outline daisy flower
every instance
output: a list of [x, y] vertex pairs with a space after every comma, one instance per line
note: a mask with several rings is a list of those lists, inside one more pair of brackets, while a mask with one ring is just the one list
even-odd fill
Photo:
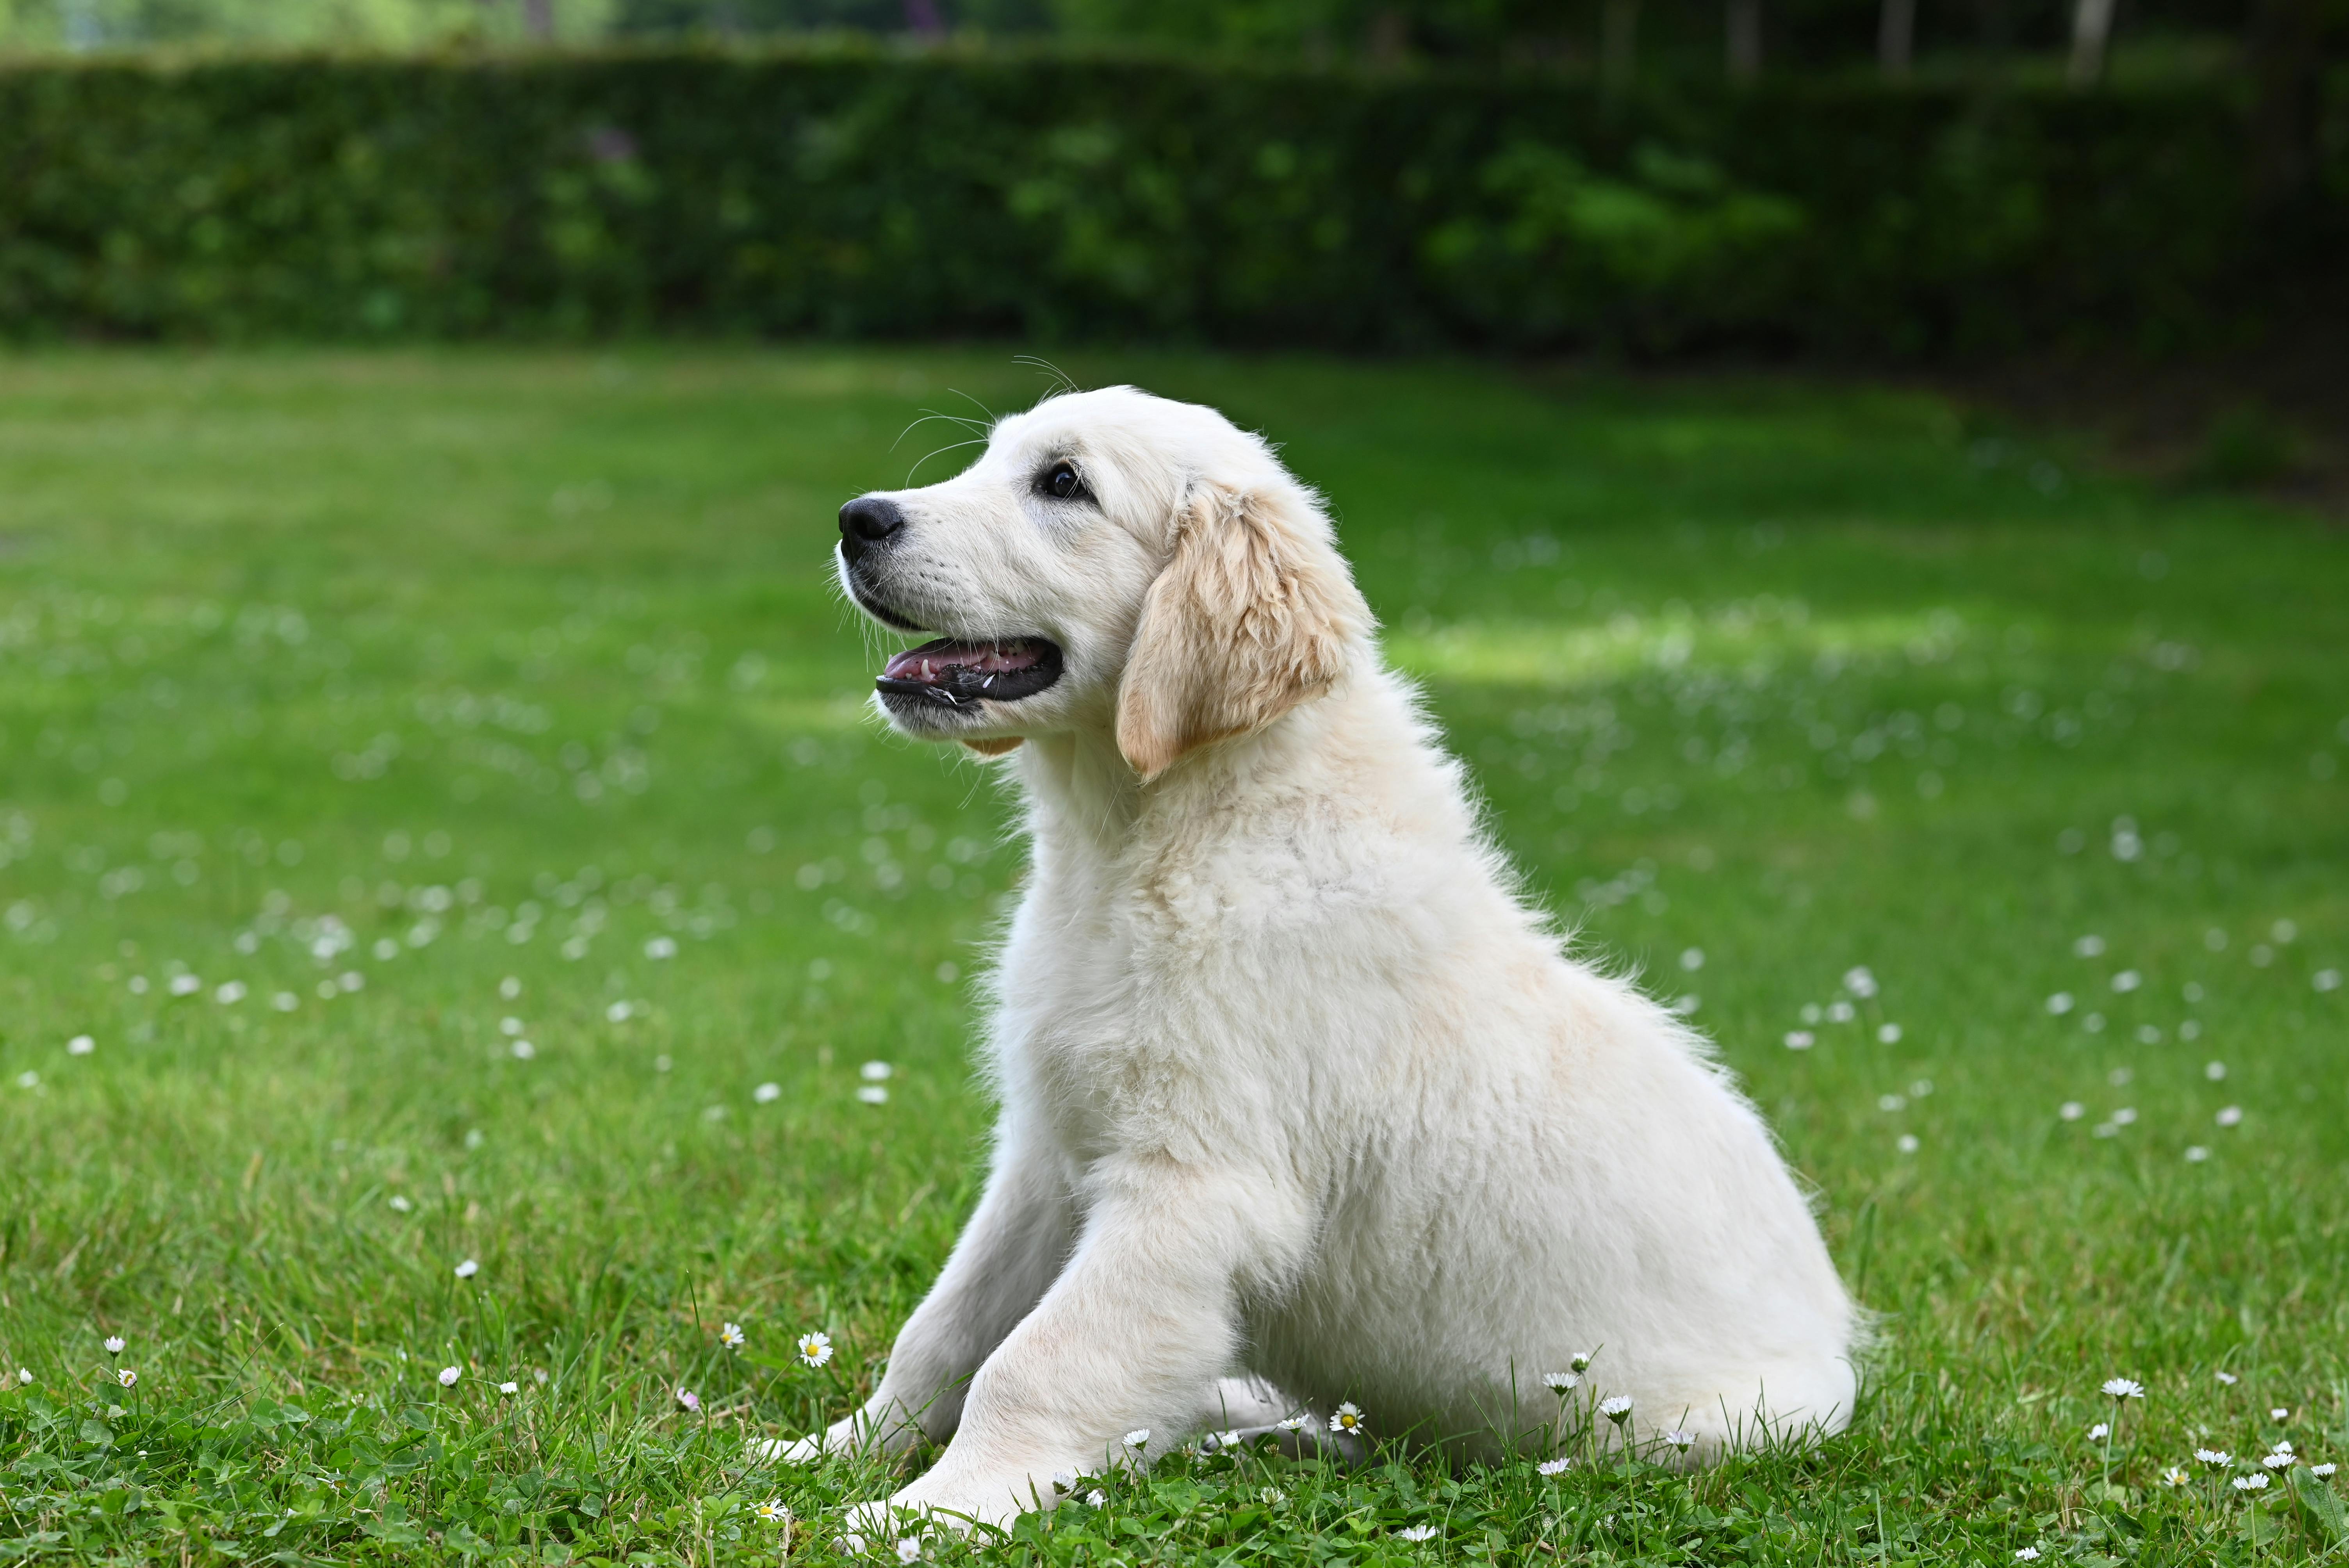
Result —
[[118, 1369], [116, 1376], [117, 1380], [123, 1388], [130, 1388], [135, 1387], [138, 1380], [137, 1374], [131, 1369], [126, 1367]]
[[501, 1395], [512, 1396], [519, 1393], [520, 1386], [518, 1382], [510, 1380], [498, 1384], [498, 1390]]
[[910, 1536], [898, 1540], [895, 1548], [896, 1556], [902, 1564], [909, 1564], [919, 1560], [922, 1554], [923, 1543], [919, 1537]]
[[746, 1344], [746, 1336], [740, 1326], [731, 1322], [726, 1322], [722, 1326], [718, 1337], [722, 1346], [730, 1350], [739, 1351]]
[[1341, 1404], [1330, 1418], [1330, 1429], [1334, 1432], [1359, 1434], [1364, 1429], [1364, 1417], [1359, 1407], [1350, 1401]]
[[1396, 1539], [1413, 1542], [1428, 1541], [1439, 1532], [1434, 1525], [1423, 1523], [1400, 1529], [1393, 1532]]
[[1628, 1422], [1632, 1409], [1633, 1402], [1629, 1396], [1617, 1395], [1603, 1400], [1599, 1408], [1601, 1414], [1619, 1427]]
[[2189, 1472], [2181, 1466], [2173, 1465], [2165, 1470], [2161, 1475], [2162, 1481], [2172, 1489], [2188, 1485], [2190, 1478]]
[[791, 1511], [779, 1498], [757, 1504], [753, 1511], [759, 1518], [771, 1523], [788, 1522], [792, 1517]]
[[1137, 1450], [1143, 1449], [1149, 1442], [1151, 1436], [1151, 1430], [1145, 1428], [1128, 1431], [1124, 1436], [1123, 1441], [1127, 1448]]
[[16, 1375], [18, 1384], [25, 1386], [30, 1386], [34, 1380], [34, 1376], [29, 1368], [20, 1368]]
[[2106, 1380], [2102, 1386], [2102, 1393], [2117, 1400], [2144, 1398], [2144, 1387], [2135, 1380], [2124, 1377], [2116, 1377]]
[[453, 1387], [461, 1377], [461, 1369], [454, 1365], [443, 1368], [438, 1375], [438, 1381], [444, 1387]]
[[2282, 1470], [2289, 1469], [2296, 1462], [2296, 1456], [2288, 1450], [2279, 1449], [2263, 1457], [2261, 1462], [2263, 1467], [2271, 1470]]
[[1085, 1501], [1089, 1506], [1098, 1509], [1106, 1506], [1107, 1498], [1102, 1491], [1096, 1489], [1087, 1494]]
[[2109, 1424], [2103, 1422], [2095, 1422], [2087, 1429], [2087, 1436], [2090, 1440], [2099, 1440], [2106, 1437], [2110, 1430]]
[[797, 1342], [798, 1355], [804, 1364], [812, 1367], [820, 1367], [827, 1364], [833, 1355], [833, 1346], [828, 1336], [821, 1331], [811, 1331], [800, 1336]]
[[1073, 1491], [1076, 1484], [1076, 1478], [1072, 1472], [1063, 1470], [1054, 1472], [1051, 1482], [1055, 1493], [1070, 1492]]
[[1572, 1466], [1570, 1458], [1561, 1456], [1540, 1462], [1537, 1467], [1538, 1473], [1547, 1477], [1554, 1477], [1564, 1473]]
[[2037, 1561], [2041, 1554], [2040, 1550], [2035, 1546], [2024, 1546], [2014, 1553], [2015, 1560], [2023, 1562]]
[[1307, 1418], [1301, 1415], [1293, 1415], [1283, 1418], [1276, 1423], [1278, 1429], [1293, 1433], [1304, 1429], [1309, 1424]]
[[2320, 1479], [2331, 1477], [2335, 1471], [2337, 1467], [2333, 1462], [2330, 1461], [2310, 1467], [2312, 1475]]
[[126, 1348], [126, 1341], [119, 1336], [107, 1337], [102, 1344], [109, 1356], [119, 1356]]
[[2231, 1483], [2232, 1487], [2239, 1491], [2249, 1492], [2265, 1489], [2269, 1484], [2269, 1478], [2263, 1473], [2255, 1472], [2235, 1478]]
[[1575, 1354], [1569, 1360], [1570, 1368], [1578, 1374], [1587, 1372], [1596, 1355], [1596, 1351]]
[[2238, 1383], [2239, 1379], [2237, 1376], [2231, 1373], [2221, 1370], [2215, 1374], [2217, 1381], [2225, 1386], [2232, 1386]]
[[1239, 1447], [1242, 1440], [1240, 1433], [1235, 1429], [1208, 1434], [1208, 1439], [1216, 1450], [1228, 1449]]
[[454, 1272], [457, 1278], [467, 1279], [473, 1277], [479, 1273], [480, 1265], [476, 1260], [468, 1258], [456, 1264]]
[[694, 1391], [681, 1387], [676, 1390], [675, 1397], [678, 1402], [682, 1408], [690, 1412], [698, 1412], [700, 1408], [700, 1400]]
[[1569, 1371], [1547, 1373], [1542, 1380], [1547, 1387], [1561, 1394], [1572, 1390], [1579, 1385], [1581, 1378], [1580, 1373]]
[[2223, 1468], [2231, 1462], [2232, 1456], [2229, 1450], [2216, 1450], [2205, 1448], [2195, 1449], [2193, 1457], [2199, 1461], [2213, 1468]]
[[2280, 1422], [2289, 1419], [2290, 1412], [2288, 1408], [2271, 1408], [2270, 1414], [2271, 1419]]
[[1686, 1431], [1674, 1429], [1660, 1434], [1661, 1440], [1684, 1455], [1692, 1445], [1695, 1439], [1694, 1435]]

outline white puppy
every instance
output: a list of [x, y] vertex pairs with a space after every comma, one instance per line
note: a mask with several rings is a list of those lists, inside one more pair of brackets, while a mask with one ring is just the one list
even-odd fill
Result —
[[[1595, 1436], [1650, 1447], [1668, 1429], [1693, 1434], [1693, 1457], [1839, 1429], [1853, 1406], [1856, 1319], [1805, 1201], [1760, 1119], [1688, 1029], [1628, 985], [1577, 964], [1515, 886], [1410, 686], [1382, 665], [1369, 615], [1317, 501], [1265, 445], [1211, 410], [1118, 388], [1058, 397], [995, 426], [983, 458], [945, 484], [861, 498], [842, 510], [841, 581], [874, 620], [939, 639], [890, 659], [877, 701], [900, 731], [1009, 757], [1024, 801], [1033, 865], [994, 971], [986, 1057], [1001, 1106], [987, 1191], [933, 1290], [902, 1330], [871, 1402], [795, 1452], [952, 1440], [889, 1504], [990, 1524], [1054, 1499], [1053, 1476], [1165, 1448], [1200, 1429], [1358, 1403], [1373, 1429], [1475, 1453], [1562, 1443], [1599, 1398], [1630, 1398], [1630, 1415]], [[1597, 1349], [1585, 1384], [1562, 1401], [1542, 1380]]]

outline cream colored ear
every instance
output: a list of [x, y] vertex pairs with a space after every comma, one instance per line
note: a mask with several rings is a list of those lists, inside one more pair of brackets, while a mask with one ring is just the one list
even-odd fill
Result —
[[1148, 782], [1188, 752], [1216, 741], [1257, 730], [1332, 683], [1343, 672], [1348, 642], [1369, 628], [1369, 611], [1305, 495], [1293, 490], [1244, 492], [1203, 486], [1182, 518], [1173, 558], [1150, 588], [1119, 688], [1117, 739], [1127, 762]]

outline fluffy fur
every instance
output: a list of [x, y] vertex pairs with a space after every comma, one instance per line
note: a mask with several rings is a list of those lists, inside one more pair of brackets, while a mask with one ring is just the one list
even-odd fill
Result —
[[[1319, 503], [1263, 443], [1211, 411], [1119, 388], [1059, 397], [996, 426], [983, 458], [947, 483], [891, 494], [904, 526], [841, 572], [851, 595], [885, 624], [969, 640], [1041, 635], [1063, 650], [1062, 677], [1018, 702], [883, 704], [900, 730], [1003, 756], [1023, 799], [1034, 863], [993, 971], [985, 1058], [1001, 1105], [987, 1191], [929, 1295], [905, 1326], [872, 1401], [798, 1450], [945, 1442], [943, 1456], [888, 1503], [988, 1524], [1054, 1500], [1052, 1476], [1117, 1461], [1124, 1434], [1148, 1428], [1152, 1453], [1202, 1429], [1358, 1402], [1374, 1429], [1480, 1454], [1556, 1442], [1558, 1401], [1541, 1383], [1578, 1352], [1599, 1352], [1578, 1399], [1629, 1395], [1634, 1441], [1675, 1429], [1695, 1434], [1694, 1458], [1839, 1429], [1853, 1405], [1856, 1319], [1805, 1201], [1760, 1119], [1688, 1029], [1630, 985], [1579, 964], [1519, 897], [1414, 692], [1382, 664], [1367, 612]], [[1081, 476], [1073, 498], [1047, 493], [1058, 464]]]

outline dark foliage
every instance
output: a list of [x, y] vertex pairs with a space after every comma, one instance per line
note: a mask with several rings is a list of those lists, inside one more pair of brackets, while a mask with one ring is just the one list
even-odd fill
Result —
[[1516, 351], [1605, 343], [1651, 352], [1720, 344], [1925, 355], [2090, 339], [2156, 347], [2255, 331], [2272, 309], [2344, 274], [2339, 155], [2282, 246], [2254, 200], [2248, 112], [2218, 91], [1997, 94], [1811, 85], [1612, 104], [1555, 77], [1361, 74], [1009, 51], [894, 53], [842, 46], [784, 52], [690, 51], [516, 58], [237, 60], [28, 65], [0, 73], [0, 329], [15, 335], [224, 337], [614, 334], [988, 335], [1365, 347], [1451, 345]]

